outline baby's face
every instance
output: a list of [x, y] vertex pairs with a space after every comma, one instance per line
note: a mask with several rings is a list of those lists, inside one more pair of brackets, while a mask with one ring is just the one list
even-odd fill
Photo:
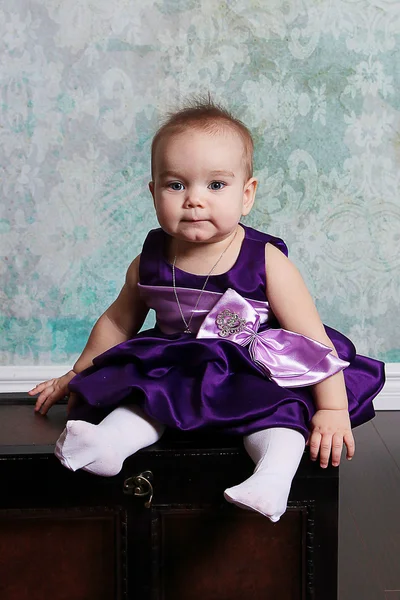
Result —
[[153, 198], [158, 219], [161, 226], [168, 234], [188, 242], [206, 242], [219, 241], [229, 236], [235, 229], [242, 215], [248, 214], [253, 203], [256, 184], [255, 178], [246, 179], [243, 142], [237, 133], [227, 128], [218, 133], [211, 134], [193, 128], [180, 133], [172, 134], [161, 139], [156, 149], [154, 160], [154, 180], [149, 185]]

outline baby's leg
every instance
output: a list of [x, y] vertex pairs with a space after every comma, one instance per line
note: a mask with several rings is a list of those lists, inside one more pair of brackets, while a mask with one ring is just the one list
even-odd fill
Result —
[[116, 408], [98, 425], [93, 425], [84, 421], [68, 421], [65, 429], [56, 443], [55, 453], [63, 465], [73, 471], [81, 468], [97, 475], [112, 476], [120, 472], [124, 460], [139, 450], [156, 442], [162, 436], [165, 426], [148, 417], [137, 405]]
[[304, 451], [305, 443], [303, 435], [296, 430], [284, 428], [272, 428], [256, 432], [244, 437], [244, 447], [256, 465], [253, 475], [239, 485], [225, 490], [224, 495], [226, 500], [243, 508], [248, 508], [261, 513], [275, 523], [286, 510], [291, 484]]

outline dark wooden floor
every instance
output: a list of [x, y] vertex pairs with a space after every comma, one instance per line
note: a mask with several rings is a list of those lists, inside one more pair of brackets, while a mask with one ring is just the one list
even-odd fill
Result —
[[342, 463], [340, 474], [340, 525], [339, 548], [339, 600], [400, 600], [400, 411], [380, 411], [374, 420], [354, 430], [356, 441], [356, 455], [353, 460]]

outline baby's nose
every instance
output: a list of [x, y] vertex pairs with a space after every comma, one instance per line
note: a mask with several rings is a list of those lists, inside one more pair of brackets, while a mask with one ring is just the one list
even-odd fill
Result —
[[194, 190], [192, 191], [188, 191], [188, 192], [185, 198], [185, 207], [189, 208], [203, 206], [204, 202], [204, 201], [201, 194], [199, 193]]

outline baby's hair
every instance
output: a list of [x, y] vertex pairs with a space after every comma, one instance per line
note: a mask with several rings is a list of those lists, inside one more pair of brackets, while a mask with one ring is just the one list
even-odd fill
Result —
[[212, 100], [210, 94], [206, 96], [196, 96], [181, 109], [175, 112], [171, 112], [167, 114], [166, 119], [156, 133], [153, 139], [151, 149], [151, 164], [152, 178], [154, 178], [154, 163], [156, 147], [159, 142], [164, 136], [174, 133], [180, 133], [184, 131], [189, 127], [204, 131], [212, 134], [219, 133], [225, 128], [229, 128], [234, 131], [241, 137], [243, 145], [246, 179], [252, 177], [253, 173], [253, 157], [254, 143], [250, 132], [243, 122], [236, 118], [225, 108]]

